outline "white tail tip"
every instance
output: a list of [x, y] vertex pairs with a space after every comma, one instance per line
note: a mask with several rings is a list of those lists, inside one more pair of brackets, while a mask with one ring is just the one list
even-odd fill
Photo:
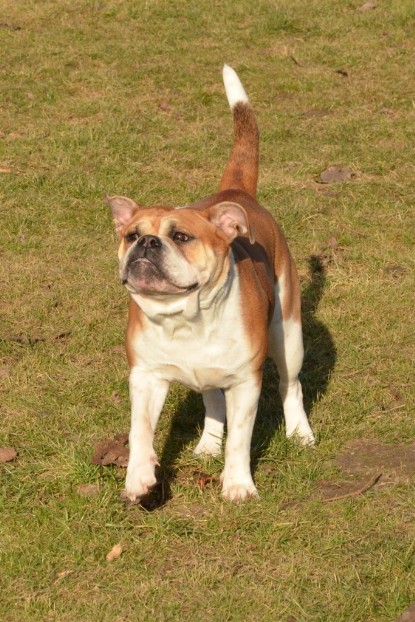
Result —
[[238, 102], [248, 103], [249, 101], [248, 97], [236, 72], [229, 66], [225, 64], [223, 68], [223, 79], [226, 93], [229, 104], [232, 109]]

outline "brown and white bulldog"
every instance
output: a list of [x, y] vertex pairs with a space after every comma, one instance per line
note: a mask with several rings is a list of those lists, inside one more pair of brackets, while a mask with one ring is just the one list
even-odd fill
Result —
[[119, 249], [120, 279], [131, 295], [126, 342], [132, 415], [129, 440], [130, 454], [126, 480], [126, 496], [133, 501], [145, 495], [156, 482], [155, 467], [158, 463], [153, 446], [154, 433], [171, 381], [178, 381], [201, 393], [206, 411], [204, 429], [195, 453], [217, 455], [221, 450], [225, 419], [227, 424], [225, 464], [221, 479], [223, 497], [232, 500], [242, 500], [258, 494], [250, 472], [250, 444], [261, 388], [263, 362], [269, 354], [278, 366], [287, 437], [296, 436], [304, 444], [313, 444], [314, 438], [303, 407], [302, 391], [298, 376], [303, 360], [300, 291], [297, 272], [282, 231], [270, 214], [255, 200], [258, 171], [258, 130], [254, 114], [240, 80], [232, 68], [225, 65], [223, 75], [227, 97], [233, 114], [234, 144], [222, 178], [219, 192], [185, 207], [178, 208], [163, 206], [145, 207], [126, 197], [118, 196], [107, 197], [121, 242]]

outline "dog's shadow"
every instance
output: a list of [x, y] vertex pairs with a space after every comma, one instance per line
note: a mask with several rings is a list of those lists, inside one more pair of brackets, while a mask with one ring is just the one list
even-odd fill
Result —
[[[328, 329], [316, 316], [319, 303], [323, 295], [326, 283], [326, 269], [320, 257], [312, 255], [309, 259], [309, 281], [302, 295], [302, 308], [305, 357], [300, 378], [302, 383], [305, 409], [312, 425], [312, 414], [313, 406], [326, 392], [331, 372], [334, 367], [336, 359], [336, 350], [334, 342]], [[189, 391], [172, 418], [170, 428], [160, 456], [159, 484], [147, 500], [143, 500], [143, 505], [149, 510], [157, 509], [166, 503], [171, 497], [171, 485], [176, 476], [176, 463], [185, 447], [195, 442], [203, 427], [204, 413], [203, 403], [200, 395]], [[264, 368], [263, 387], [252, 441], [251, 458], [252, 469], [254, 473], [258, 465], [266, 454], [277, 429], [283, 425], [283, 412], [278, 390], [278, 373], [272, 360], [267, 360]]]

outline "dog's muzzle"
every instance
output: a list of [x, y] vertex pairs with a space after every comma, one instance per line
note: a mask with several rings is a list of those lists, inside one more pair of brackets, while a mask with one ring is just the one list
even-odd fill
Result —
[[155, 253], [159, 252], [162, 247], [162, 242], [160, 238], [156, 236], [152, 235], [142, 235], [136, 243], [136, 249], [134, 255], [138, 258], [147, 258]]

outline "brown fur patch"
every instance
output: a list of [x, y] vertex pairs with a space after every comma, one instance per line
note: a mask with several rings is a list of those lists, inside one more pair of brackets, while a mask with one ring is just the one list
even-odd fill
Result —
[[225, 168], [220, 185], [220, 190], [233, 189], [240, 189], [255, 197], [256, 193], [258, 174], [259, 144], [259, 132], [254, 113], [250, 105], [239, 101], [232, 109], [233, 114], [234, 132], [234, 141], [230, 157]]

